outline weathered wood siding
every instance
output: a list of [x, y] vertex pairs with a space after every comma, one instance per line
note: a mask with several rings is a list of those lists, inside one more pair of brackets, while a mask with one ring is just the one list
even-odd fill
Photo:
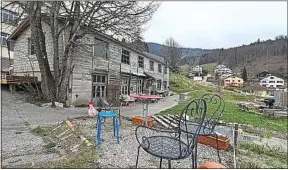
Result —
[[[31, 75], [32, 75], [33, 70], [39, 81], [41, 80], [40, 71], [37, 59], [35, 54], [30, 56], [29, 51], [29, 47], [28, 40], [31, 36], [31, 32], [30, 28], [27, 29], [23, 31], [23, 32], [18, 38], [15, 42], [14, 53], [14, 75], [23, 75], [27, 73]], [[48, 59], [51, 71], [53, 71], [53, 46], [51, 37], [51, 32], [49, 26], [43, 22], [42, 27], [45, 34], [46, 52], [47, 50]]]

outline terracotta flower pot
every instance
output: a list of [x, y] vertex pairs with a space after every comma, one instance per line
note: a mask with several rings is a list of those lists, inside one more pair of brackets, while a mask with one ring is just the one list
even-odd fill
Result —
[[[142, 125], [144, 120], [143, 121], [143, 117], [141, 116], [134, 116], [132, 119], [133, 124], [140, 125]], [[148, 127], [152, 127], [153, 120], [152, 117], [148, 117], [147, 120]]]
[[[198, 138], [198, 142], [202, 144], [210, 146], [217, 149], [217, 143], [216, 136], [199, 136]], [[218, 149], [223, 150], [228, 150], [229, 143], [230, 139], [224, 136], [222, 136], [218, 135]]]

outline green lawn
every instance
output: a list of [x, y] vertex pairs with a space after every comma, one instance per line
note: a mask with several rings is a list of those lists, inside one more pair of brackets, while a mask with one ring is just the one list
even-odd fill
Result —
[[213, 72], [214, 68], [217, 64], [218, 63], [209, 63], [207, 64], [203, 64], [202, 67], [203, 65], [203, 70], [207, 70], [209, 72]]
[[[246, 124], [253, 125], [251, 126], [266, 128], [267, 130], [271, 130], [281, 132], [287, 132], [287, 118], [279, 118], [267, 117], [250, 112], [241, 111], [233, 102], [238, 101], [253, 101], [255, 97], [251, 96], [247, 96], [226, 90], [222, 90], [220, 95], [224, 100], [226, 105], [224, 114], [221, 119], [226, 122]], [[177, 75], [172, 75], [170, 80], [171, 86], [172, 91], [179, 92], [190, 92], [190, 97], [191, 99], [200, 97], [204, 94], [209, 93], [216, 93], [215, 87], [206, 86], [196, 83], [189, 79], [183, 76]], [[161, 112], [158, 114], [180, 114], [183, 108], [184, 108], [188, 101], [181, 103], [170, 109]]]

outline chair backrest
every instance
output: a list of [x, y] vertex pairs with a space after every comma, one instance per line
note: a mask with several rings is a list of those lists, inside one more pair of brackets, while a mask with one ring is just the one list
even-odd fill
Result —
[[[200, 133], [208, 134], [207, 135], [212, 133], [214, 130], [220, 118], [223, 116], [225, 107], [225, 103], [223, 99], [219, 95], [215, 94], [205, 94], [200, 98], [206, 101], [207, 107], [207, 114], [203, 125], [206, 129], [203, 128], [203, 132]], [[210, 130], [207, 130], [208, 129]]]
[[[189, 148], [188, 153], [191, 153], [193, 149], [195, 142], [197, 142], [198, 136], [202, 126], [203, 128], [203, 124], [206, 117], [206, 113], [207, 107], [206, 101], [200, 98], [201, 99], [195, 99], [189, 102], [185, 107], [182, 112], [180, 116], [179, 123], [178, 127], [182, 127], [183, 128], [178, 128], [179, 134], [179, 140], [182, 132], [182, 137], [186, 138]], [[191, 136], [190, 138], [191, 134], [183, 132], [183, 130], [187, 132], [189, 131], [189, 130], [188, 126], [191, 125], [192, 122], [195, 123], [195, 128], [192, 139]], [[187, 119], [189, 116], [189, 120]], [[192, 118], [193, 120], [190, 119]]]

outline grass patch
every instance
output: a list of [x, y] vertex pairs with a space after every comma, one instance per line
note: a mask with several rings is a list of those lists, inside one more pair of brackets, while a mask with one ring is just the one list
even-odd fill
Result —
[[[268, 117], [257, 114], [256, 115], [254, 110], [251, 110], [251, 112], [245, 112], [240, 110], [238, 106], [233, 103], [239, 101], [253, 101], [255, 98], [255, 96], [241, 94], [226, 90], [222, 88], [220, 95], [224, 99], [225, 103], [225, 109], [223, 117], [220, 119], [226, 122], [233, 122], [243, 124], [248, 124], [257, 127], [264, 128], [271, 131], [283, 132], [287, 133], [287, 119], [280, 118], [276, 117]], [[190, 92], [190, 99], [198, 98], [207, 93], [216, 93], [215, 87], [208, 86], [202, 85], [192, 81], [184, 76], [178, 75], [176, 74], [171, 76], [171, 89], [176, 92]], [[180, 114], [188, 102], [180, 103], [172, 108], [166, 110], [159, 113], [160, 115], [167, 114]], [[210, 108], [213, 109], [213, 107]]]
[[203, 70], [207, 70], [209, 72], [213, 72], [214, 68], [217, 64], [216, 61], [215, 63], [211, 63], [203, 64], [202, 67], [203, 65]]
[[241, 161], [240, 168], [287, 168], [287, 153], [282, 152], [275, 148], [271, 147], [265, 147], [264, 145], [260, 145], [252, 143], [239, 143], [239, 148], [242, 149], [246, 150], [245, 154], [242, 152], [240, 152]]
[[70, 156], [61, 161], [61, 164], [60, 162], [52, 164], [51, 167], [51, 168], [62, 169], [77, 169], [92, 168], [96, 168], [94, 167], [93, 166], [94, 162], [99, 158], [98, 155], [97, 151], [95, 147], [96, 146], [91, 146], [75, 156]]
[[47, 136], [52, 128], [50, 127], [42, 127], [38, 126], [30, 131], [32, 131], [32, 133], [33, 133], [43, 137], [43, 136]]

